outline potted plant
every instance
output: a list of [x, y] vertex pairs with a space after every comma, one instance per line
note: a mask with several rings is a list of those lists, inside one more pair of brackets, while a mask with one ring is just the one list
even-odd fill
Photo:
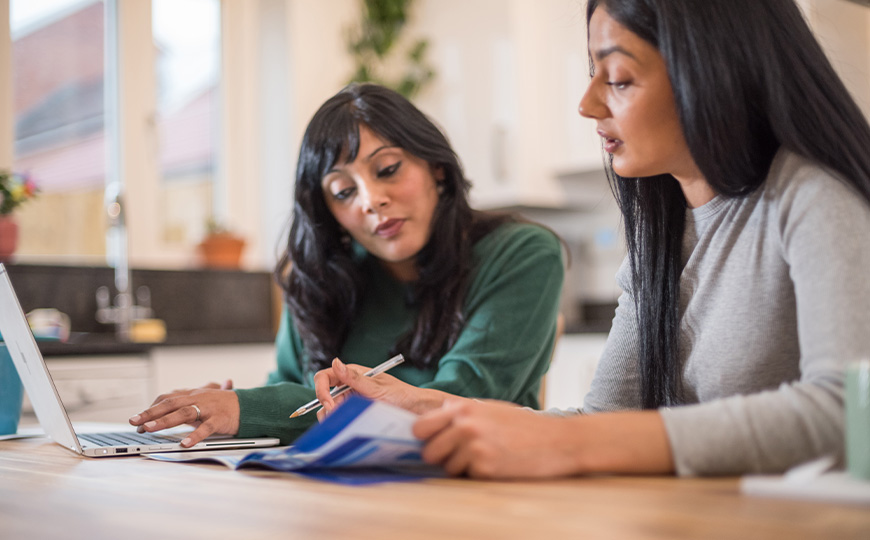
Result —
[[39, 190], [28, 174], [23, 175], [0, 169], [0, 261], [8, 261], [17, 249], [18, 235], [18, 225], [12, 213], [18, 206], [35, 197]]
[[400, 39], [408, 21], [408, 16], [413, 0], [362, 0], [362, 16], [358, 26], [350, 27], [346, 34], [347, 46], [356, 66], [350, 82], [374, 82], [395, 90], [410, 99], [422, 90], [436, 75], [426, 58], [428, 39]]
[[245, 240], [231, 232], [213, 218], [206, 223], [206, 235], [200, 243], [198, 248], [203, 266], [211, 268], [236, 269], [240, 268], [241, 258], [245, 245]]

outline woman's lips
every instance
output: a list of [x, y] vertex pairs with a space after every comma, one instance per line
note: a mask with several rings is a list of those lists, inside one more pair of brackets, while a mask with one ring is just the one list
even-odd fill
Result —
[[375, 230], [375, 234], [383, 238], [390, 238], [398, 234], [404, 224], [405, 220], [399, 219], [390, 219], [379, 224]]
[[599, 130], [598, 133], [604, 140], [603, 147], [604, 145], [604, 150], [608, 153], [613, 153], [624, 143], [620, 140], [612, 137], [604, 131]]
[[613, 153], [623, 144], [621, 140], [615, 139], [606, 139], [604, 143], [604, 150], [608, 153]]

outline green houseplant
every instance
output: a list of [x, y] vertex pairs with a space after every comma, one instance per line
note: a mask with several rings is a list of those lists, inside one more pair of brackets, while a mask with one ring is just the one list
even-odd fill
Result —
[[362, 15], [359, 26], [351, 28], [347, 31], [347, 44], [356, 66], [350, 82], [374, 82], [393, 89], [408, 98], [414, 97], [436, 74], [426, 61], [428, 41], [424, 39], [413, 40], [405, 49], [400, 38], [406, 26], [409, 9], [413, 0], [363, 0]]

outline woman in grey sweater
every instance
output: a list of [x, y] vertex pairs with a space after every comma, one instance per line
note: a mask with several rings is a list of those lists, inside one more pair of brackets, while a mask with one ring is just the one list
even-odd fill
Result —
[[[617, 276], [623, 291], [604, 353], [582, 410], [544, 415], [506, 405], [457, 399], [421, 416], [414, 433], [426, 441], [424, 459], [443, 465], [449, 473], [486, 477], [546, 477], [602, 472], [657, 473], [686, 475], [776, 472], [825, 454], [843, 459], [843, 373], [847, 363], [870, 354], [870, 127], [830, 65], [793, 0], [589, 0], [587, 14], [592, 81], [580, 104], [580, 114], [595, 121], [607, 156], [609, 176], [623, 215], [629, 254]], [[322, 376], [319, 392], [330, 410], [327, 383], [347, 382], [363, 395], [391, 400], [391, 378], [367, 379], [339, 364]]]

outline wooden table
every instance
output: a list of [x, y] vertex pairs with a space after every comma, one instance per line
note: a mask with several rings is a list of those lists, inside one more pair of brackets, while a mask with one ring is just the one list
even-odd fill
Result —
[[866, 507], [748, 497], [738, 494], [738, 479], [687, 479], [640, 477], [598, 477], [536, 482], [484, 482], [461, 479], [436, 479], [355, 487], [308, 480], [284, 473], [232, 471], [221, 466], [158, 462], [137, 456], [99, 459], [79, 457], [45, 438], [0, 441], [0, 538], [5, 540], [90, 538], [99, 539], [235, 538], [240, 539], [292, 538], [428, 539], [585, 538], [617, 539], [629, 538], [693, 539], [704, 538], [774, 539], [813, 538], [870, 538], [870, 511]]

